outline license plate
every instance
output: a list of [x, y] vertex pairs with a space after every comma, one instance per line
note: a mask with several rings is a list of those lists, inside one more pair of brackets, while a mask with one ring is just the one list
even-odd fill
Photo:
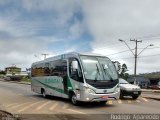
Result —
[[105, 99], [109, 98], [107, 97], [109, 96], [103, 96], [100, 98]]
[[134, 94], [138, 94], [138, 92], [133, 92]]

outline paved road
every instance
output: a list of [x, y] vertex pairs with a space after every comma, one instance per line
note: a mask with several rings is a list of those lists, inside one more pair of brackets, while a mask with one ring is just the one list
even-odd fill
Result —
[[47, 98], [47, 99], [42, 97], [42, 96], [35, 93], [31, 92], [30, 87], [30, 85], [19, 84], [0, 81], [0, 105], [9, 112], [13, 113], [14, 114], [81, 114], [86, 115], [95, 114], [99, 114], [120, 113], [127, 113], [125, 114], [132, 113], [138, 113], [136, 114], [143, 113], [156, 113], [160, 114], [159, 110], [160, 106], [159, 101], [144, 98], [140, 97], [136, 100], [129, 99], [119, 100], [111, 100], [106, 103], [106, 105], [101, 105], [97, 103], [86, 103], [81, 106], [73, 106], [70, 102], [70, 101], [65, 99], [54, 97]]

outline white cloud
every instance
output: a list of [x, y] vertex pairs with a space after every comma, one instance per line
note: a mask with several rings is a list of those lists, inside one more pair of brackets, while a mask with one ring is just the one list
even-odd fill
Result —
[[[131, 38], [137, 38], [143, 36], [154, 35], [159, 34], [160, 24], [160, 16], [158, 11], [160, 11], [160, 6], [159, 8], [160, 1], [158, 0], [143, 0], [139, 1], [131, 0], [119, 0], [121, 1], [115, 0], [89, 0], [87, 1], [83, 0], [83, 10], [85, 17], [85, 21], [87, 24], [89, 28], [90, 32], [93, 36], [93, 43], [92, 41], [93, 52], [104, 54], [104, 55], [118, 52], [129, 49], [123, 44], [125, 43], [119, 43], [118, 39], [123, 39], [127, 41], [132, 44], [128, 44], [133, 48], [135, 47], [135, 43], [133, 43], [129, 42], [130, 37]], [[150, 71], [151, 72], [159, 69], [160, 71], [160, 67], [158, 61], [153, 58], [155, 57], [149, 57], [151, 58], [144, 59], [139, 62], [138, 63], [139, 67], [138, 68], [138, 73], [141, 73]], [[126, 63], [129, 67], [129, 72], [133, 74], [134, 60], [135, 59], [117, 59], [120, 58], [133, 57], [132, 53], [128, 52], [121, 54], [117, 54], [113, 56], [108, 56], [113, 58]], [[137, 47], [143, 48], [147, 46], [147, 45], [151, 43], [155, 44], [155, 47], [160, 45], [160, 44], [159, 40], [144, 40], [143, 43], [139, 43]], [[153, 50], [148, 50], [144, 51], [141, 55], [148, 55], [157, 54], [159, 53], [159, 49], [151, 49]], [[104, 48], [102, 51], [102, 49], [98, 51], [95, 49], [99, 49], [100, 48]], [[152, 63], [148, 66], [146, 66], [148, 62]], [[155, 63], [157, 66], [159, 67], [155, 67]]]
[[[31, 62], [36, 60], [41, 59], [40, 54], [44, 52], [48, 53], [52, 55], [59, 54], [59, 51], [49, 51], [47, 47], [48, 44], [52, 44], [55, 42], [63, 41], [67, 41], [75, 39], [81, 36], [86, 30], [92, 35], [93, 39], [91, 43], [93, 50], [93, 52], [102, 54], [107, 55], [121, 51], [128, 50], [124, 43], [121, 43], [117, 40], [120, 38], [126, 40], [129, 44], [131, 48], [135, 48], [135, 43], [128, 42], [130, 38], [138, 38], [142, 36], [158, 35], [158, 33], [160, 37], [159, 29], [160, 29], [159, 0], [143, 0], [139, 1], [131, 0], [130, 1], [126, 0], [100, 0], [81, 0], [83, 1], [75, 0], [64, 0], [63, 2], [59, 0], [23, 0], [18, 2], [16, 1], [20, 8], [14, 10], [9, 8], [4, 14], [0, 13], [0, 51], [1, 65], [0, 67], [14, 63], [15, 63], [21, 66], [29, 66]], [[155, 57], [143, 57], [138, 60], [138, 73], [143, 72], [156, 71], [160, 68], [158, 60], [160, 57]], [[127, 59], [118, 59], [123, 58], [134, 57], [130, 51], [126, 52], [109, 56], [113, 60], [117, 60], [128, 65], [129, 71], [131, 73], [133, 73], [134, 63], [134, 59], [131, 58]], [[56, 36], [39, 35], [39, 31], [44, 32], [52, 25], [56, 32], [57, 29], [66, 30], [65, 33], [69, 36], [61, 37], [57, 38]], [[143, 43], [139, 43], [137, 47], [143, 48], [147, 46], [148, 44], [153, 43], [155, 47], [160, 46], [159, 39], [151, 40], [144, 40]], [[140, 56], [145, 56], [159, 53], [159, 49], [146, 49]], [[75, 19], [72, 24], [70, 20], [74, 17], [75, 13], [81, 11], [82, 9], [83, 15], [83, 20]], [[43, 15], [39, 18], [35, 19], [29, 19], [30, 16], [39, 13], [43, 13], [45, 12], [49, 14], [46, 19]], [[68, 51], [77, 50], [77, 46], [71, 46], [70, 44]], [[8, 4], [9, 1], [6, 2], [3, 0], [0, 3], [1, 6]], [[27, 16], [23, 16], [23, 12], [18, 9], [22, 9], [29, 14]], [[39, 58], [34, 57], [35, 53]], [[28, 19], [18, 19], [25, 17]], [[64, 46], [68, 46], [65, 43]], [[138, 49], [139, 51], [143, 49]], [[62, 34], [64, 33], [58, 32]]]
[[10, 0], [0, 0], [0, 5], [4, 5], [10, 2]]
[[[23, 68], [30, 67], [31, 63], [43, 59], [42, 53], [47, 53], [51, 56], [55, 55], [59, 53], [60, 54], [58, 51], [53, 51], [49, 50], [48, 45], [50, 45], [56, 42], [60, 42], [65, 41], [76, 38], [80, 36], [82, 30], [81, 28], [81, 24], [77, 19], [73, 25], [70, 25], [69, 20], [71, 20], [74, 15], [77, 11], [79, 6], [77, 1], [71, 0], [67, 0], [62, 2], [58, 0], [52, 0], [48, 1], [42, 0], [34, 0], [36, 1], [28, 0], [24, 0], [17, 3], [15, 4], [20, 8], [12, 10], [9, 6], [9, 9], [4, 12], [5, 13], [0, 12], [0, 54], [1, 62], [0, 69], [4, 69], [2, 68], [12, 65], [10, 64], [15, 64], [18, 66]], [[68, 37], [66, 38], [61, 37], [57, 38], [56, 35], [46, 35], [40, 34], [46, 31], [51, 26], [57, 29], [66, 29], [70, 33]], [[44, 12], [48, 14], [46, 21], [44, 21], [43, 16], [37, 16], [40, 18], [32, 19], [34, 14], [37, 15], [37, 12], [42, 13]], [[65, 52], [69, 52], [75, 50], [75, 46], [71, 46], [68, 50], [65, 50]], [[6, 5], [11, 3], [11, 1], [6, 2], [4, 1], [5, 2], [0, 2], [0, 5]], [[27, 11], [28, 15], [26, 17], [24, 11]], [[18, 9], [23, 9], [21, 10], [23, 11], [19, 10]], [[30, 18], [28, 17], [33, 16]], [[62, 31], [61, 34], [63, 34]]]
[[68, 23], [70, 19], [74, 14], [78, 9], [79, 11], [79, 1], [77, 0], [63, 0], [63, 2], [58, 0], [33, 0], [35, 1], [31, 0], [23, 0], [22, 2], [23, 8], [30, 12], [34, 12], [38, 11], [40, 12], [47, 11], [51, 13], [56, 14], [56, 16], [54, 16], [54, 21], [57, 25], [62, 26], [68, 25]]
[[84, 28], [83, 30], [84, 26], [83, 28], [83, 23], [77, 20], [76, 20], [74, 24], [72, 26], [71, 25], [69, 29], [71, 36], [70, 40], [71, 39], [74, 39], [79, 37], [83, 34], [84, 30], [83, 32]]

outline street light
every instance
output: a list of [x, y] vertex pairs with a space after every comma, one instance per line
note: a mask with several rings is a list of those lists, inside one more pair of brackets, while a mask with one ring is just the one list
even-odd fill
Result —
[[151, 46], [155, 46], [152, 44], [151, 44], [147, 46], [143, 49], [142, 50], [137, 56], [138, 56], [146, 49]]
[[46, 56], [50, 54], [42, 53], [44, 54], [40, 54], [44, 56], [44, 59], [46, 59]]
[[119, 39], [119, 41], [123, 42], [124, 40]]
[[119, 39], [120, 42], [124, 42], [129, 49], [132, 53], [134, 55], [135, 57], [135, 55], [132, 50], [126, 42], [126, 41]]
[[125, 41], [121, 39], [119, 39], [120, 42], [124, 42], [126, 46], [127, 46], [134, 56], [135, 60], [135, 65], [134, 70], [135, 82], [136, 80], [137, 65], [137, 57], [146, 49], [150, 46], [155, 46], [152, 44], [149, 45], [143, 49], [142, 50], [141, 52], [137, 54], [137, 44], [138, 42], [142, 42], [143, 41], [133, 40], [129, 40], [132, 41], [136, 42], [135, 52], [134, 54], [132, 50], [126, 42], [127, 41]]

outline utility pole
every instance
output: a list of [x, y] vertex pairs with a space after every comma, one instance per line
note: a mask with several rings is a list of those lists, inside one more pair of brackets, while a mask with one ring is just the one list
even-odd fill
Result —
[[137, 40], [133, 39], [135, 40], [129, 40], [136, 43], [135, 49], [135, 53], [134, 54], [132, 50], [126, 42], [126, 41], [119, 39], [119, 41], [124, 42], [129, 49], [132, 53], [134, 56], [135, 60], [134, 73], [135, 82], [136, 81], [137, 67], [137, 57], [146, 49], [150, 46], [154, 46], [155, 45], [151, 44], [147, 46], [143, 49], [142, 50], [142, 51], [138, 53], [137, 48], [138, 50], [138, 43], [140, 43], [141, 42], [142, 44], [142, 40]]
[[44, 56], [44, 59], [46, 59], [46, 56], [50, 54], [48, 54], [42, 53], [44, 54], [40, 54]]
[[134, 53], [135, 60], [134, 73], [134, 77], [136, 81], [137, 68], [137, 59], [138, 55], [137, 54], [138, 42], [141, 42], [142, 44], [142, 40], [138, 41], [139, 40], [129, 40], [135, 42], [136, 43], [135, 50], [135, 55]]

